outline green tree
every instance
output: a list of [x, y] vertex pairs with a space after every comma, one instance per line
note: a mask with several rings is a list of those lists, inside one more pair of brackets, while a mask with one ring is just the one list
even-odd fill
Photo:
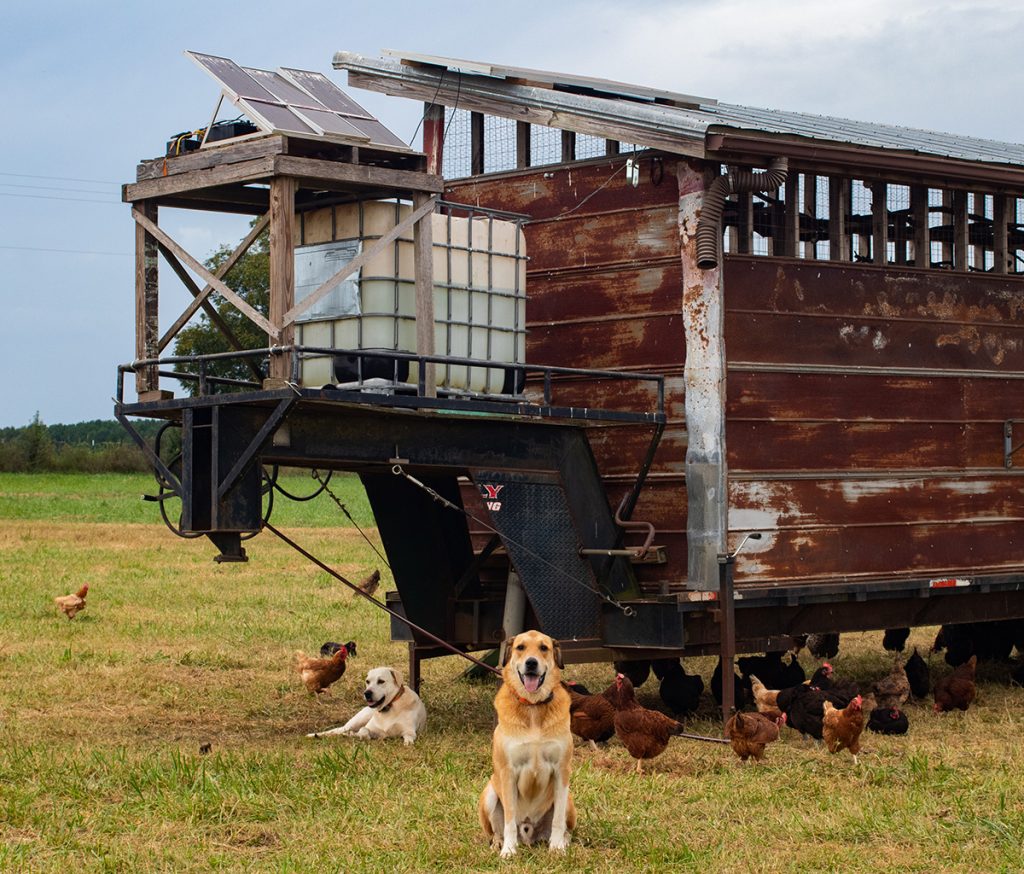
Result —
[[22, 433], [20, 440], [27, 470], [33, 472], [51, 470], [54, 465], [54, 451], [53, 442], [47, 427], [42, 421], [38, 410], [30, 424]]
[[[223, 278], [226, 284], [263, 315], [268, 314], [269, 298], [269, 234], [264, 232]], [[174, 346], [174, 355], [179, 356], [212, 354], [232, 351], [232, 347], [221, 331], [204, 312], [199, 319], [178, 333]], [[268, 348], [268, 336], [228, 301], [214, 294], [211, 298], [218, 313], [245, 349]], [[242, 359], [211, 362], [207, 365], [207, 376], [253, 381], [255, 376], [249, 364]], [[233, 251], [229, 245], [223, 245], [207, 260], [206, 265], [212, 272], [216, 272]], [[183, 381], [183, 389], [191, 395], [197, 394], [198, 384], [193, 381]], [[179, 365], [177, 371], [198, 372], [194, 366]], [[209, 390], [217, 391], [226, 389], [213, 384]], [[259, 359], [249, 359], [259, 364]]]

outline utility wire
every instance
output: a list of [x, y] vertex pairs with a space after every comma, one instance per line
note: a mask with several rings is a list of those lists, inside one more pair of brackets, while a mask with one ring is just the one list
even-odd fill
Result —
[[[56, 196], [27, 194], [0, 192], [0, 196], [25, 198], [32, 199], [42, 199], [55, 200], [69, 202], [78, 202], [101, 203], [116, 205], [122, 205], [121, 200], [106, 200], [83, 198], [72, 198]], [[99, 194], [102, 192], [94, 192]]]
[[18, 251], [24, 251], [48, 253], [62, 253], [92, 255], [105, 255], [131, 257], [133, 253], [107, 251], [68, 249], [4, 245], [0, 245], [0, 249]]
[[20, 178], [24, 178], [41, 179], [55, 181], [69, 181], [93, 184], [118, 186], [119, 188], [121, 183], [102, 180], [97, 180], [55, 176], [4, 172], [0, 172], [0, 176], [6, 176]]

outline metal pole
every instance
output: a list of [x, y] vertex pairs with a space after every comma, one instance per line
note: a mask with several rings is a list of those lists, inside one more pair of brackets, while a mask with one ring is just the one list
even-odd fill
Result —
[[735, 696], [734, 663], [736, 646], [735, 637], [735, 618], [733, 590], [733, 569], [735, 561], [735, 553], [718, 555], [719, 569], [719, 596], [721, 620], [720, 625], [720, 652], [722, 679], [722, 706], [723, 728], [735, 709]]

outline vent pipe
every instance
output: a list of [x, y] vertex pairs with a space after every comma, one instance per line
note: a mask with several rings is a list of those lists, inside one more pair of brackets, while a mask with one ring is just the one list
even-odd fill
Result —
[[698, 267], [705, 270], [713, 269], [718, 266], [722, 232], [721, 219], [726, 198], [732, 193], [773, 191], [785, 182], [788, 172], [788, 159], [784, 157], [770, 159], [768, 171], [754, 172], [747, 170], [730, 170], [724, 175], [716, 177], [706, 191], [696, 234]]

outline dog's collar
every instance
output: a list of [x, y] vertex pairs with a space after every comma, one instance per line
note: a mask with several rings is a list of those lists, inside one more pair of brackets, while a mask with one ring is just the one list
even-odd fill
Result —
[[517, 696], [520, 703], [527, 705], [541, 705], [550, 703], [555, 695], [553, 690], [545, 699], [538, 701], [532, 701], [521, 696]]
[[406, 687], [402, 685], [399, 690], [397, 694], [391, 700], [388, 704], [380, 709], [380, 712], [384, 713], [389, 712], [391, 708], [397, 700], [401, 697], [404, 692]]

